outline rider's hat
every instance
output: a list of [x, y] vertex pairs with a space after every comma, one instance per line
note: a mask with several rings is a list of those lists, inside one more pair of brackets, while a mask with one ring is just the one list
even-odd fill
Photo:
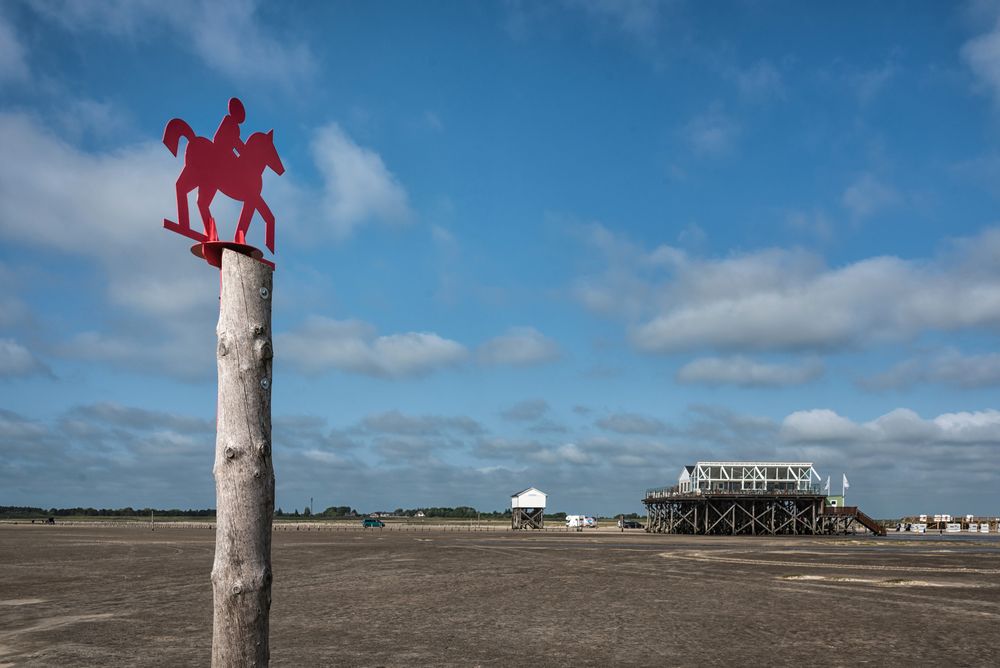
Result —
[[234, 97], [230, 99], [228, 106], [229, 113], [238, 123], [242, 123], [245, 119], [245, 110], [241, 101], [238, 98]]

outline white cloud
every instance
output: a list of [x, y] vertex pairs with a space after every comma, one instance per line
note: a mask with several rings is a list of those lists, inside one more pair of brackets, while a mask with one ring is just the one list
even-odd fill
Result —
[[178, 266], [188, 261], [173, 236], [164, 232], [160, 224], [164, 217], [175, 218], [176, 205], [172, 187], [180, 167], [160, 143], [147, 142], [108, 152], [91, 154], [79, 150], [44, 130], [32, 118], [17, 114], [0, 114], [0, 144], [4, 144], [7, 158], [0, 166], [0, 235], [16, 241], [95, 259], [109, 274], [109, 294], [114, 302], [150, 314], [175, 315], [208, 305], [217, 297], [209, 273], [182, 271]]
[[468, 355], [466, 348], [458, 343], [427, 332], [412, 332], [379, 336], [371, 325], [357, 320], [337, 320], [313, 315], [296, 331], [280, 333], [275, 337], [276, 355], [291, 362], [297, 368], [306, 373], [317, 373], [332, 369], [372, 376], [390, 378], [421, 376], [440, 369], [454, 366], [464, 361]]
[[844, 192], [842, 198], [842, 205], [857, 219], [866, 218], [892, 207], [900, 202], [900, 195], [890, 186], [883, 183], [870, 174], [866, 173], [857, 178]]
[[[191, 49], [209, 67], [236, 80], [262, 80], [288, 87], [309, 78], [316, 70], [316, 64], [309, 47], [290, 35], [273, 35], [257, 14], [257, 0], [197, 0], [166, 2], [154, 0], [108, 0], [103, 2], [71, 1], [32, 4], [38, 12], [71, 31], [93, 30], [125, 38], [134, 42], [143, 42], [156, 32], [150, 28], [163, 26], [172, 33], [168, 36], [179, 45]], [[144, 42], [139, 48], [149, 48]]]
[[984, 33], [968, 41], [962, 46], [961, 55], [971, 69], [973, 73], [996, 99], [1000, 100], [1000, 21], [998, 21], [989, 32]]
[[374, 220], [395, 224], [406, 224], [412, 217], [406, 192], [376, 152], [355, 143], [335, 122], [317, 131], [312, 144], [312, 155], [324, 178], [323, 215], [330, 221], [334, 235], [339, 238], [347, 237], [358, 225]]
[[488, 341], [478, 348], [479, 360], [485, 364], [496, 365], [508, 364], [516, 366], [527, 366], [541, 364], [556, 360], [560, 355], [559, 347], [556, 343], [532, 327], [512, 327], [504, 334]]
[[26, 348], [12, 339], [0, 339], [0, 378], [22, 377], [40, 374], [45, 375], [51, 375], [51, 371]]
[[995, 461], [1000, 447], [1000, 411], [993, 409], [942, 414], [926, 420], [910, 409], [900, 408], [866, 422], [858, 422], [827, 409], [795, 412], [784, 419], [777, 442], [776, 456], [814, 462], [820, 472], [838, 478], [837, 471], [846, 471], [852, 483], [851, 492], [867, 507], [869, 501], [875, 501], [877, 510], [883, 515], [916, 513], [918, 508], [942, 505], [965, 508], [962, 512], [987, 512], [1000, 481]]
[[26, 59], [24, 46], [21, 44], [14, 26], [9, 23], [4, 16], [0, 13], [0, 83], [8, 83], [28, 80], [29, 70]]
[[67, 333], [68, 339], [56, 345], [59, 354], [192, 378], [215, 372], [209, 354], [201, 354], [197, 343], [210, 328], [218, 292], [212, 272], [189, 256], [185, 243], [161, 228], [163, 217], [175, 218], [176, 205], [172, 190], [180, 165], [159, 142], [147, 142], [109, 151], [88, 154], [44, 130], [33, 118], [20, 114], [0, 113], [0, 144], [4, 145], [6, 159], [0, 163], [0, 237], [12, 242], [65, 253], [95, 262], [106, 277], [106, 294], [112, 305], [122, 307], [116, 335], [109, 336], [97, 331]]
[[795, 442], [828, 442], [858, 439], [864, 436], [864, 429], [846, 418], [841, 417], [833, 411], [828, 409], [815, 409], [795, 412], [786, 417], [782, 424], [782, 436], [785, 440]]
[[772, 387], [796, 385], [807, 383], [821, 376], [823, 372], [823, 364], [817, 360], [810, 360], [797, 364], [762, 363], [743, 356], [724, 357], [711, 357], [696, 359], [684, 365], [676, 374], [676, 381], [687, 384], [725, 385], [729, 384], [747, 387]]
[[[871, 448], [876, 444], [893, 444], [913, 450], [922, 445], [963, 445], [974, 444], [1000, 446], [1000, 411], [992, 409], [973, 412], [946, 413], [929, 420], [924, 419], [912, 410], [900, 408], [865, 423], [857, 423], [828, 409], [820, 409], [796, 412], [786, 417], [782, 424], [781, 435], [785, 441], [795, 443], [838, 443], [848, 447]], [[961, 450], [951, 449], [952, 456], [959, 457]]]
[[[148, 142], [111, 152], [91, 154], [78, 150], [51, 134], [29, 116], [12, 113], [0, 113], [0, 142], [5, 148], [6, 158], [0, 166], [0, 233], [9, 238], [120, 263], [127, 263], [132, 254], [163, 239], [159, 222], [176, 208], [173, 187], [178, 169], [168, 151], [158, 142]], [[141, 263], [153, 260], [151, 252]]]
[[317, 69], [310, 49], [302, 41], [300, 36], [272, 36], [257, 16], [257, 2], [245, 0], [206, 0], [199, 5], [196, 17], [187, 17], [178, 27], [180, 31], [192, 30], [193, 44], [196, 51], [208, 65], [233, 78], [245, 80], [259, 79], [285, 84], [306, 79]]
[[628, 304], [630, 309], [621, 314], [637, 322], [630, 329], [631, 342], [641, 351], [666, 353], [688, 350], [712, 349], [738, 351], [830, 351], [911, 339], [925, 332], [996, 328], [1000, 321], [1000, 228], [989, 228], [976, 236], [949, 243], [934, 259], [907, 260], [891, 257], [874, 257], [836, 268], [826, 268], [821, 257], [801, 250], [769, 249], [717, 259], [700, 259], [666, 246], [647, 251], [636, 249], [619, 257], [620, 245], [612, 244], [614, 252], [605, 251], [609, 266], [605, 274], [581, 279], [577, 293], [584, 305], [603, 314], [602, 305]]
[[921, 383], [938, 383], [961, 388], [976, 388], [1000, 385], [1000, 353], [989, 353], [974, 355], [965, 355], [953, 348], [939, 353], [919, 356], [902, 361], [886, 371], [861, 380], [860, 385], [865, 388], [879, 390], [884, 389], [909, 387]]
[[718, 107], [713, 107], [705, 113], [694, 118], [685, 125], [682, 130], [682, 135], [696, 154], [706, 157], [716, 157], [729, 152], [741, 132], [739, 124], [726, 114]]

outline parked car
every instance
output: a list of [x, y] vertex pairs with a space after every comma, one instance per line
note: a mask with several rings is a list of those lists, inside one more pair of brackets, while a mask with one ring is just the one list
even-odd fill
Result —
[[381, 528], [385, 526], [384, 522], [378, 519], [374, 518], [364, 518], [362, 521], [362, 526], [365, 528]]
[[640, 529], [644, 528], [640, 522], [633, 520], [618, 520], [618, 528], [631, 529]]

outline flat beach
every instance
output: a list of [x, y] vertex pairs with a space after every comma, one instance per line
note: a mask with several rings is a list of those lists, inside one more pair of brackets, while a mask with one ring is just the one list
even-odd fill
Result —
[[[785, 537], [745, 538], [651, 535], [640, 531], [522, 532], [330, 530], [284, 527], [274, 533], [271, 663], [277, 666], [478, 666], [885, 665], [1000, 665], [1000, 539], [996, 537]], [[208, 526], [101, 526], [69, 522], [53, 526], [0, 524], [0, 666], [163, 666], [206, 665], [210, 662], [214, 533]]]

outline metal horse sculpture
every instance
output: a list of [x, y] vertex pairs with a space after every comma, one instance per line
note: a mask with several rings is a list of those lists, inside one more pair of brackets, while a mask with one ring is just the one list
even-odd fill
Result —
[[[234, 97], [230, 102], [230, 115], [225, 118], [217, 133], [215, 142], [195, 134], [191, 127], [183, 119], [176, 118], [169, 121], [164, 131], [163, 142], [173, 155], [177, 155], [180, 139], [185, 138], [188, 142], [184, 157], [184, 167], [176, 183], [176, 191], [179, 223], [163, 222], [167, 228], [201, 242], [218, 240], [218, 233], [209, 208], [218, 191], [233, 199], [244, 203], [235, 235], [235, 243], [246, 244], [245, 238], [255, 211], [259, 211], [266, 224], [265, 242], [268, 249], [274, 253], [274, 216], [261, 196], [263, 170], [269, 167], [280, 176], [285, 170], [273, 142], [273, 131], [252, 134], [244, 144], [239, 138], [238, 124], [243, 121], [243, 105]], [[190, 229], [187, 194], [198, 188], [197, 204], [205, 230], [205, 235]]]

